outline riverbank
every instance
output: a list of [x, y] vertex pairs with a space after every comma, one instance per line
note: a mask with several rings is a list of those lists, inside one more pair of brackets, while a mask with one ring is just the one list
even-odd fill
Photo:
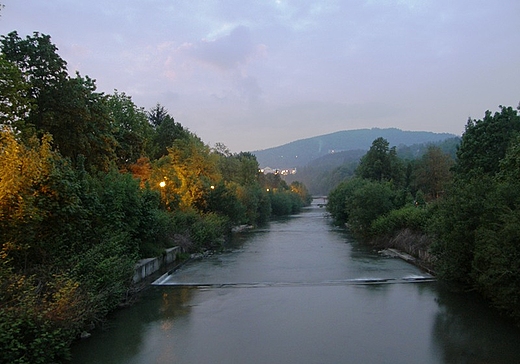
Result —
[[431, 244], [431, 239], [424, 234], [411, 231], [410, 229], [402, 229], [396, 235], [389, 237], [380, 237], [371, 241], [370, 244], [376, 247], [382, 254], [402, 259], [422, 269], [430, 274], [435, 276], [436, 274], [434, 269], [433, 258], [429, 252], [429, 248]]
[[378, 251], [379, 253], [384, 255], [401, 259], [420, 268], [430, 274], [435, 276], [435, 271], [423, 262], [407, 253], [400, 251], [394, 248], [389, 248]]

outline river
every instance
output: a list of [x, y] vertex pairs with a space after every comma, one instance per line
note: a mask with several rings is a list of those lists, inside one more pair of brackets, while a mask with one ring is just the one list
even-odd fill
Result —
[[186, 264], [178, 270], [157, 280], [155, 285], [146, 290], [135, 305], [118, 311], [112, 316], [105, 330], [93, 332], [93, 336], [78, 343], [73, 348], [73, 363], [83, 364], [250, 363], [400, 363], [520, 363], [520, 330], [487, 306], [476, 296], [466, 293], [453, 293], [416, 267], [398, 259], [384, 256], [351, 238], [346, 231], [333, 227], [316, 199], [312, 206], [299, 215], [271, 222], [267, 227], [234, 235], [228, 251]]

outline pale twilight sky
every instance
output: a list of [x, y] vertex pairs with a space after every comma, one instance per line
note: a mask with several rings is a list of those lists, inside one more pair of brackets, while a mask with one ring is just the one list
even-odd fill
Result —
[[73, 75], [76, 70], [95, 79], [99, 91], [112, 94], [115, 89], [131, 96], [136, 104], [148, 110], [158, 102], [165, 106], [176, 120], [203, 139], [208, 144], [223, 143], [234, 152], [264, 149], [296, 140], [342, 130], [395, 127], [405, 130], [419, 130], [462, 134], [468, 117], [480, 119], [486, 110], [497, 111], [499, 105], [516, 107], [520, 101], [520, 0], [342, 0], [335, 1], [289, 0], [204, 0], [0, 0], [5, 7], [0, 14], [0, 35], [16, 29], [22, 38], [34, 31], [50, 35]]

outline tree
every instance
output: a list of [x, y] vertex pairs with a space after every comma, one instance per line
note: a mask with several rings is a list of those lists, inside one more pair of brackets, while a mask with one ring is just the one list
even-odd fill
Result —
[[440, 148], [435, 146], [429, 146], [427, 151], [416, 165], [414, 173], [415, 175], [415, 189], [423, 191], [429, 200], [434, 200], [440, 197], [444, 193], [448, 183], [451, 181], [452, 177], [451, 169], [454, 164], [454, 160], [448, 155], [442, 152]]
[[206, 205], [203, 212], [208, 213], [216, 213], [222, 216], [226, 216], [232, 224], [240, 224], [244, 219], [245, 211], [245, 207], [239, 200], [237, 194], [237, 190], [239, 186], [235, 183], [225, 183], [223, 179], [215, 185], [212, 185], [206, 199]]
[[520, 262], [519, 258], [520, 252], [520, 197], [518, 193], [520, 186], [518, 179], [496, 183], [494, 191], [487, 195], [486, 199], [490, 216], [483, 219], [475, 235], [475, 243], [471, 275], [475, 287], [497, 307], [512, 316], [520, 324]]
[[165, 120], [169, 117], [170, 117], [166, 108], [158, 103], [157, 102], [156, 106], [150, 109], [147, 114], [148, 118], [149, 121], [154, 128], [158, 128], [163, 122]]
[[126, 170], [130, 164], [136, 163], [139, 158], [149, 156], [153, 153], [152, 148], [152, 141], [153, 129], [149, 122], [145, 111], [135, 105], [130, 96], [116, 91], [114, 94], [107, 97], [107, 103], [108, 111], [112, 119], [114, 134], [117, 144], [115, 150], [117, 157], [117, 164], [120, 169]]
[[256, 156], [248, 152], [243, 152], [232, 154], [223, 144], [217, 144], [213, 150], [213, 154], [217, 157], [217, 166], [227, 190], [231, 190], [236, 194], [242, 215], [241, 222], [253, 225], [261, 224], [267, 221], [272, 212], [271, 207], [271, 201], [267, 195], [265, 186], [261, 186], [260, 182], [265, 177], [260, 173]]
[[326, 208], [333, 218], [336, 224], [341, 225], [348, 222], [350, 215], [350, 204], [355, 191], [363, 185], [364, 181], [359, 178], [354, 178], [342, 182], [335, 188], [329, 194]]
[[0, 235], [2, 239], [2, 259], [9, 259], [21, 270], [25, 270], [30, 257], [42, 258], [44, 256], [34, 251], [38, 249], [34, 245], [41, 222], [45, 217], [46, 211], [39, 207], [38, 198], [45, 189], [45, 182], [52, 171], [52, 155], [50, 143], [51, 138], [48, 134], [41, 143], [34, 139], [32, 141], [34, 147], [30, 148], [18, 142], [11, 131], [0, 131], [0, 175]]
[[179, 123], [174, 121], [173, 117], [170, 116], [165, 108], [159, 104], [158, 104], [148, 112], [148, 120], [155, 130], [155, 134], [153, 138], [153, 142], [155, 150], [154, 151], [153, 159], [158, 159], [168, 154], [168, 148], [171, 148], [177, 139], [188, 139], [194, 135], [192, 134]]
[[0, 55], [0, 125], [14, 127], [17, 131], [21, 131], [23, 127], [20, 123], [26, 118], [30, 108], [30, 102], [28, 98], [29, 85], [25, 80], [20, 69], [15, 65], [9, 61], [5, 60], [4, 56]]
[[390, 148], [387, 140], [381, 137], [374, 140], [370, 149], [361, 159], [356, 171], [356, 175], [361, 178], [367, 179], [380, 182], [383, 181], [393, 181], [396, 185], [400, 185], [403, 181], [404, 173], [402, 164], [400, 160], [397, 156], [396, 147]]
[[520, 135], [516, 135], [511, 141], [508, 149], [504, 158], [500, 160], [499, 167], [500, 169], [498, 178], [501, 180], [520, 180]]
[[500, 111], [493, 114], [488, 110], [482, 120], [468, 120], [457, 154], [457, 164], [454, 169], [459, 176], [468, 176], [482, 173], [492, 175], [499, 171], [499, 162], [505, 155], [511, 140], [520, 130], [520, 117], [512, 107], [508, 107], [500, 106]]
[[5, 59], [13, 63], [21, 70], [27, 81], [31, 86], [30, 97], [38, 100], [40, 95], [43, 90], [54, 87], [59, 84], [68, 77], [67, 73], [66, 62], [57, 53], [57, 47], [51, 41], [51, 36], [34, 32], [32, 36], [28, 36], [24, 39], [20, 38], [17, 32], [13, 31], [6, 36], [2, 36], [0, 41], [2, 53], [4, 54]]
[[239, 162], [237, 178], [236, 182], [243, 185], [252, 185], [258, 183], [261, 172], [259, 172], [259, 165], [255, 155], [249, 152], [239, 152], [235, 157]]
[[5, 59], [16, 65], [25, 77], [29, 86], [28, 99], [33, 105], [25, 121], [27, 127], [34, 127], [39, 136], [45, 133], [52, 133], [54, 145], [62, 155], [68, 157], [77, 165], [80, 159], [86, 158], [85, 165], [89, 170], [97, 169], [107, 171], [111, 162], [115, 157], [114, 151], [116, 144], [111, 128], [110, 119], [106, 109], [105, 98], [102, 94], [96, 92], [95, 81], [87, 77], [83, 78], [78, 73], [75, 78], [70, 78], [67, 73], [66, 63], [57, 53], [57, 48], [51, 41], [49, 35], [41, 35], [36, 32], [25, 39], [20, 38], [16, 32], [11, 32], [7, 36], [3, 36], [0, 42]]
[[282, 179], [280, 174], [278, 173], [268, 173], [266, 174], [262, 174], [260, 177], [260, 181], [263, 188], [270, 191], [284, 191], [289, 190], [289, 187], [286, 182]]
[[164, 187], [161, 187], [167, 195], [163, 196], [168, 200], [168, 205], [176, 207], [178, 205], [170, 205], [175, 201], [182, 210], [195, 209], [201, 211], [205, 210], [207, 206], [207, 196], [211, 190], [211, 186], [214, 186], [222, 179], [217, 167], [218, 156], [210, 152], [210, 148], [203, 143], [197, 136], [190, 136], [189, 138], [176, 140], [166, 156], [157, 161], [150, 180], [153, 187], [159, 186], [160, 182], [164, 182]]
[[304, 184], [298, 181], [294, 181], [289, 185], [291, 192], [292, 192], [298, 195], [304, 205], [310, 205], [312, 201], [312, 197]]
[[75, 78], [68, 78], [54, 88], [44, 90], [46, 107], [45, 111], [40, 111], [38, 128], [43, 131], [51, 133], [57, 149], [62, 155], [71, 159], [76, 167], [79, 161], [84, 159], [84, 165], [90, 171], [97, 170], [108, 171], [111, 165], [116, 159], [116, 148], [118, 144], [114, 136], [114, 131], [106, 102], [106, 96], [100, 93], [95, 92], [96, 88], [94, 81], [88, 77], [83, 78], [77, 74]]
[[349, 227], [357, 234], [362, 237], [368, 237], [371, 232], [370, 228], [373, 221], [396, 208], [395, 201], [395, 193], [388, 182], [378, 182], [365, 180], [353, 193], [346, 207], [348, 211], [348, 219]]

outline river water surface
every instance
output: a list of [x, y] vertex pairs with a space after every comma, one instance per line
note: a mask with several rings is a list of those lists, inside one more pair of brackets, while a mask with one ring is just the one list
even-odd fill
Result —
[[229, 251], [186, 264], [178, 270], [157, 280], [132, 307], [118, 311], [111, 319], [108, 329], [94, 333], [92, 337], [78, 343], [73, 349], [73, 362], [81, 364], [258, 363], [520, 363], [520, 330], [490, 309], [475, 296], [450, 292], [419, 269], [399, 259], [386, 257], [352, 239], [344, 230], [333, 227], [316, 201], [300, 215], [272, 222], [265, 228], [235, 235]]

